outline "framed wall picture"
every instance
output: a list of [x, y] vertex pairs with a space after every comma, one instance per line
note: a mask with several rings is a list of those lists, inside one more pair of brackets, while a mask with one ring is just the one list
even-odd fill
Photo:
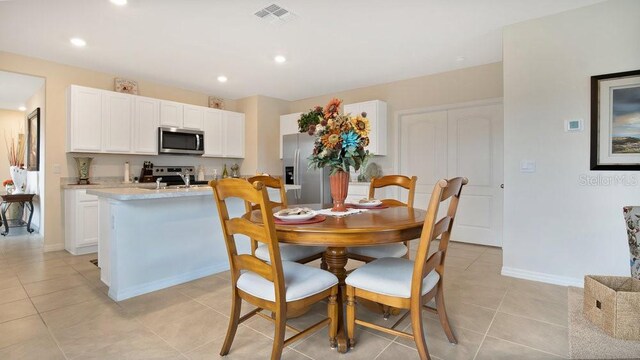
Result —
[[27, 138], [28, 136], [27, 147], [27, 171], [39, 171], [40, 151], [39, 152], [40, 138], [40, 108], [36, 108], [35, 110], [28, 115], [27, 120], [28, 131]]
[[591, 76], [591, 170], [629, 170], [636, 171], [640, 170], [640, 70]]

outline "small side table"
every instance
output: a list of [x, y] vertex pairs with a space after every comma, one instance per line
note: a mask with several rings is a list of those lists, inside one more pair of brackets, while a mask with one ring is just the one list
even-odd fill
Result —
[[2, 199], [0, 206], [2, 225], [5, 229], [0, 234], [6, 236], [9, 232], [9, 228], [8, 221], [6, 217], [6, 212], [9, 207], [14, 203], [19, 203], [25, 206], [29, 211], [29, 215], [28, 220], [26, 224], [28, 233], [34, 232], [30, 225], [32, 220], [34, 207], [32, 202], [35, 194], [5, 194], [0, 196]]

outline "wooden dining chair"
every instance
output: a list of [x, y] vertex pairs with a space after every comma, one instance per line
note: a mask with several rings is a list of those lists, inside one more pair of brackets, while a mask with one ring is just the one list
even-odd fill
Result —
[[[369, 198], [375, 198], [376, 189], [392, 186], [403, 188], [408, 190], [408, 198], [406, 203], [390, 198], [380, 199], [383, 204], [389, 206], [405, 206], [413, 208], [417, 178], [416, 176], [409, 177], [401, 175], [389, 175], [378, 178], [372, 178], [369, 189]], [[367, 263], [379, 258], [388, 257], [402, 257], [409, 258], [409, 241], [403, 243], [405, 244], [400, 243], [370, 246], [354, 247], [348, 248], [348, 256], [352, 259], [362, 261]]]
[[[250, 183], [241, 179], [225, 179], [218, 181], [214, 180], [209, 183], [213, 190], [229, 258], [232, 288], [232, 304], [228, 330], [220, 353], [221, 357], [228, 354], [239, 325], [256, 314], [276, 323], [271, 359], [280, 359], [283, 347], [307, 336], [328, 324], [330, 344], [335, 347], [337, 331], [338, 309], [337, 303], [338, 281], [336, 276], [324, 270], [288, 261], [282, 261], [274, 224], [273, 216], [266, 188], [261, 182]], [[328, 299], [328, 317], [301, 331], [286, 325], [287, 315], [308, 307], [324, 299]], [[235, 234], [245, 235], [267, 245], [271, 261], [266, 262], [251, 254], [238, 254], [234, 237]], [[260, 211], [261, 223], [255, 223], [244, 217], [230, 217], [226, 201], [231, 198], [238, 198], [258, 205]], [[241, 317], [242, 299], [258, 307]], [[284, 339], [285, 328], [298, 332], [288, 339]], [[272, 312], [272, 317], [262, 313], [263, 309]]]
[[[323, 256], [327, 247], [315, 246], [306, 246], [287, 244], [280, 244], [280, 253], [282, 261], [293, 261], [304, 264], [321, 258], [321, 268], [326, 269], [326, 263]], [[247, 182], [252, 183], [258, 181], [262, 182], [267, 188], [278, 189], [280, 194], [280, 202], [269, 200], [269, 205], [273, 208], [285, 208], [288, 206], [284, 182], [279, 178], [261, 175], [247, 178]], [[264, 261], [270, 261], [268, 246], [258, 244], [257, 240], [251, 239], [251, 251], [255, 256]], [[258, 204], [245, 201], [245, 207], [247, 212], [254, 210], [258, 208]]]
[[[346, 279], [347, 309], [347, 332], [351, 347], [355, 346], [355, 324], [414, 340], [421, 359], [430, 359], [424, 336], [422, 317], [422, 311], [426, 310], [438, 314], [440, 322], [449, 341], [455, 344], [457, 341], [449, 323], [445, 307], [443, 290], [444, 265], [451, 233], [462, 188], [469, 181], [465, 178], [458, 177], [448, 180], [440, 180], [435, 186], [428, 207], [415, 261], [402, 258], [382, 258], [362, 266], [351, 273]], [[395, 324], [388, 328], [364, 321], [356, 318], [356, 299], [365, 299], [396, 308], [408, 310]], [[413, 335], [394, 329], [408, 315], [410, 316]], [[446, 216], [436, 221], [440, 204], [451, 197]], [[431, 241], [439, 236], [441, 236], [437, 251], [428, 257]], [[425, 305], [435, 297], [435, 308]]]

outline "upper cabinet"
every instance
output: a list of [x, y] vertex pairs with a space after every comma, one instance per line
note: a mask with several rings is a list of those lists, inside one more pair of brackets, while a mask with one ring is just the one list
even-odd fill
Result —
[[133, 130], [132, 135], [133, 136], [132, 147], [133, 152], [137, 154], [145, 154], [156, 155], [158, 152], [158, 132], [160, 117], [160, 101], [156, 99], [136, 96], [134, 106]]
[[245, 115], [240, 113], [114, 92], [72, 85], [68, 88], [67, 152], [76, 152], [158, 155], [158, 127], [174, 127], [201, 130], [205, 132], [205, 156], [240, 158], [245, 157]]
[[184, 105], [180, 103], [170, 101], [160, 100], [160, 125], [164, 127], [173, 127], [180, 128], [183, 126], [184, 110]]
[[344, 105], [344, 112], [345, 114], [349, 113], [353, 115], [361, 114], [362, 112], [366, 112], [366, 116], [370, 123], [371, 127], [371, 131], [369, 135], [369, 145], [366, 149], [371, 153], [375, 155], [387, 155], [387, 106], [386, 102], [378, 100], [369, 101]]
[[106, 152], [119, 153], [129, 153], [131, 150], [131, 131], [133, 112], [133, 96], [126, 94], [111, 92], [103, 92], [102, 97], [102, 131], [103, 145], [102, 150]]
[[[239, 113], [228, 111], [223, 111], [223, 156], [233, 158], [244, 158], [245, 154], [244, 146], [245, 144], [245, 116], [243, 113]], [[205, 139], [207, 135], [205, 132]]]
[[181, 127], [189, 129], [199, 130], [203, 130], [203, 126], [205, 115], [209, 108], [199, 106], [189, 105], [184, 104], [183, 124]]
[[283, 135], [297, 134], [299, 132], [298, 121], [302, 113], [298, 112], [299, 113], [295, 113], [283, 115], [280, 116], [279, 154], [281, 160], [283, 157]]
[[67, 139], [67, 151], [74, 152], [100, 152], [102, 149], [102, 91], [100, 90], [76, 86], [69, 87], [67, 96], [68, 102], [67, 110], [68, 114]]
[[209, 109], [205, 114], [203, 128], [205, 133], [204, 142], [204, 157], [224, 157], [223, 144], [223, 111], [216, 109]]

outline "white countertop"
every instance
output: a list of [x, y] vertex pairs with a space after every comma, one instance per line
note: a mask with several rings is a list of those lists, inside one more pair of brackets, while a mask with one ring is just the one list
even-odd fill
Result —
[[207, 186], [200, 186], [202, 187], [161, 189], [131, 188], [109, 188], [99, 189], [91, 188], [87, 189], [87, 194], [94, 195], [100, 197], [123, 201], [134, 200], [162, 199], [169, 198], [203, 196], [212, 196], [212, 189]]

